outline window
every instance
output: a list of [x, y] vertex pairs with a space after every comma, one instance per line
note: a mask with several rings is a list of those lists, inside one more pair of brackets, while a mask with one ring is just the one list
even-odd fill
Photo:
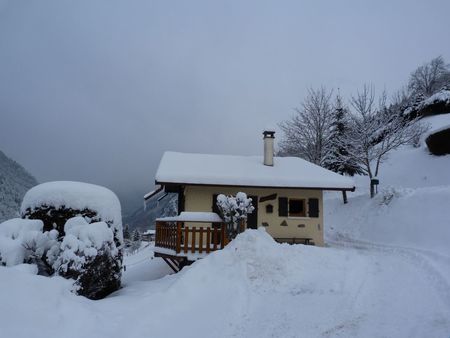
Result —
[[273, 206], [272, 204], [268, 204], [267, 206], [266, 204], [266, 213], [273, 213]]
[[[319, 218], [319, 198], [299, 199], [300, 198], [294, 199], [295, 198], [290, 199], [286, 197], [278, 197], [278, 215], [281, 217], [300, 217]], [[308, 207], [306, 207], [306, 201], [308, 201]], [[306, 212], [306, 208], [308, 208], [308, 213]]]
[[[307, 199], [303, 198], [296, 198], [278, 197], [278, 216], [283, 217], [312, 217], [316, 218], [320, 217], [319, 208], [319, 198], [311, 198]], [[306, 201], [308, 201], [308, 207], [306, 207]]]
[[303, 199], [289, 199], [289, 217], [305, 217], [306, 215], [305, 200]]

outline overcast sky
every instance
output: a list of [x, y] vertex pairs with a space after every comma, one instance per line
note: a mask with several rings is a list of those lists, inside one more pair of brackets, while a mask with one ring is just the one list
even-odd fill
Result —
[[153, 187], [154, 175], [162, 153], [167, 150], [235, 154], [262, 154], [262, 129], [290, 117], [310, 86], [338, 87], [345, 96], [368, 82], [392, 92], [405, 84], [411, 71], [424, 62], [441, 55], [450, 63], [450, 1], [344, 1], [168, 1], [127, 1], [0, 0], [0, 149], [23, 165], [42, 182], [52, 180], [78, 180], [101, 184], [118, 191], [129, 190], [144, 191]]

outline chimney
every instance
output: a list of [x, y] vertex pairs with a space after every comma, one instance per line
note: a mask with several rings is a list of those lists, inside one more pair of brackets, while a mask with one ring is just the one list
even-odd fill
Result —
[[274, 154], [274, 137], [275, 131], [270, 130], [266, 130], [263, 132], [264, 138], [264, 165], [271, 166], [273, 166], [274, 162], [273, 160]]

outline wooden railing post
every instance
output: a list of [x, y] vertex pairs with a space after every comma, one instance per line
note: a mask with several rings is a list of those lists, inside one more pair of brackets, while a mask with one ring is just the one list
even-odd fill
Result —
[[176, 250], [175, 250], [177, 254], [180, 253], [181, 249], [181, 234], [182, 236], [181, 227], [181, 222], [177, 222], [176, 235]]
[[205, 230], [207, 231], [206, 236], [206, 253], [210, 253], [211, 235], [211, 228], [209, 227]]
[[213, 227], [213, 250], [216, 251], [217, 249], [217, 228], [212, 225]]
[[192, 253], [196, 252], [195, 251], [195, 243], [196, 237], [195, 239], [196, 235], [195, 236], [196, 232], [196, 228], [194, 227], [191, 228], [192, 233], [191, 250]]
[[199, 238], [199, 253], [202, 253], [203, 251], [203, 227], [200, 227]]
[[184, 236], [184, 253], [187, 253], [188, 251], [188, 228], [185, 223]]

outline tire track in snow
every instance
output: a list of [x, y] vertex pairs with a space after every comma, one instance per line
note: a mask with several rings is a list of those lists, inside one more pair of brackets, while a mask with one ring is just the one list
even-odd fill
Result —
[[354, 239], [340, 235], [337, 239], [333, 240], [328, 239], [328, 244], [338, 248], [350, 248], [360, 250], [374, 251], [386, 254], [399, 255], [404, 258], [412, 265], [425, 271], [424, 275], [441, 297], [442, 302], [450, 309], [450, 282], [440, 271], [440, 269], [435, 266], [437, 262], [450, 271], [450, 258], [436, 253], [423, 250], [383, 244], [373, 243]]

